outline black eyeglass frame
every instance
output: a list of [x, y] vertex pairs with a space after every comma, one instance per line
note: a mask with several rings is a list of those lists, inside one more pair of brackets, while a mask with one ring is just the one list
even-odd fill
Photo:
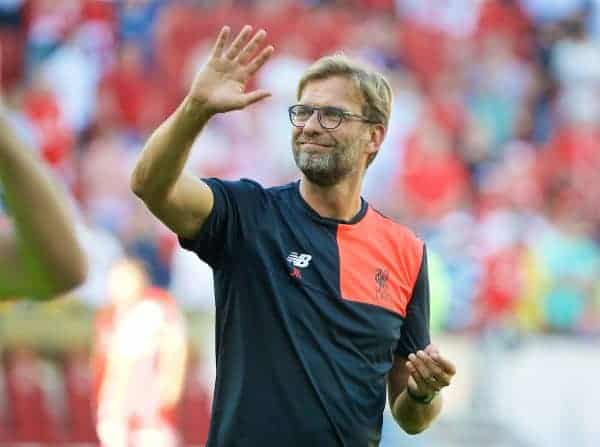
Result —
[[[301, 128], [305, 127], [305, 124], [299, 125], [294, 122], [294, 109], [300, 107], [309, 109], [311, 112], [307, 120], [317, 111], [317, 118], [320, 125], [323, 129], [330, 130], [334, 130], [341, 126], [345, 119], [352, 118], [371, 124], [381, 124], [377, 121], [371, 120], [361, 115], [354, 114], [339, 108], [331, 106], [325, 106], [321, 107], [311, 106], [304, 104], [296, 104], [289, 107], [288, 110], [289, 118], [291, 123], [294, 127]], [[334, 112], [339, 113], [341, 118], [336, 126], [332, 127], [327, 127], [323, 125], [321, 110], [328, 110]]]

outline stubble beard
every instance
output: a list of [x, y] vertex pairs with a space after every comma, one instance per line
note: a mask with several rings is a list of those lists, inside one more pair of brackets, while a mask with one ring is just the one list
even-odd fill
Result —
[[317, 152], [304, 150], [300, 145], [293, 142], [293, 154], [296, 165], [309, 181], [323, 187], [329, 187], [338, 183], [355, 169], [356, 159], [356, 148], [352, 146], [344, 148], [339, 145], [332, 146], [327, 152]]

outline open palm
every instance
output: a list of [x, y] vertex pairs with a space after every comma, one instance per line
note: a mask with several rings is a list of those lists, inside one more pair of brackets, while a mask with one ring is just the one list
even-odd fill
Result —
[[193, 82], [190, 92], [190, 96], [204, 105], [210, 113], [217, 113], [242, 109], [251, 104], [270, 96], [270, 92], [263, 90], [258, 90], [251, 92], [245, 92], [247, 82], [266, 62], [273, 52], [273, 46], [267, 46], [256, 54], [259, 47], [266, 37], [266, 32], [261, 29], [250, 38], [253, 28], [247, 25], [240, 32], [226, 50], [225, 48], [230, 32], [229, 27], [222, 27], [208, 61], [197, 74]]

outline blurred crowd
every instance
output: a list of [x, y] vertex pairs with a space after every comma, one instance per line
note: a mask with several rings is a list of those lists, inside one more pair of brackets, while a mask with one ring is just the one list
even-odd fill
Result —
[[503, 326], [525, 332], [600, 333], [600, 180], [594, 180], [600, 169], [600, 0], [241, 0], [0, 0], [1, 97], [21, 135], [37, 150], [69, 189], [91, 265], [90, 279], [75, 295], [93, 309], [106, 304], [108, 268], [126, 254], [144, 262], [154, 285], [169, 290], [186, 309], [207, 310], [213, 305], [210, 269], [179, 248], [175, 237], [146, 211], [129, 190], [129, 172], [148, 135], [180, 102], [222, 24], [237, 30], [246, 23], [265, 28], [276, 52], [251, 86], [269, 89], [274, 97], [247, 110], [214, 118], [196, 143], [187, 169], [201, 176], [235, 179], [246, 176], [269, 186], [298, 178], [291, 154], [287, 106], [295, 102], [296, 81], [314, 58], [341, 50], [383, 70], [396, 93], [385, 144], [366, 175], [365, 196], [377, 209], [414, 229], [428, 244], [432, 300], [432, 325], [435, 330], [466, 331]]

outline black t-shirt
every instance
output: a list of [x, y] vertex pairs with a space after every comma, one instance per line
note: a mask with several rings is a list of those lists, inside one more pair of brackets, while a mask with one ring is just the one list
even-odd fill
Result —
[[180, 241], [183, 247], [194, 252], [214, 269], [216, 305], [216, 380], [208, 447], [259, 446], [330, 446], [363, 447], [379, 445], [386, 394], [386, 376], [392, 365], [394, 353], [405, 357], [429, 344], [429, 297], [425, 246], [409, 230], [378, 213], [363, 200], [360, 212], [349, 223], [320, 217], [301, 197], [298, 183], [266, 189], [251, 180], [228, 181], [205, 179], [214, 194], [214, 208], [195, 239]]

